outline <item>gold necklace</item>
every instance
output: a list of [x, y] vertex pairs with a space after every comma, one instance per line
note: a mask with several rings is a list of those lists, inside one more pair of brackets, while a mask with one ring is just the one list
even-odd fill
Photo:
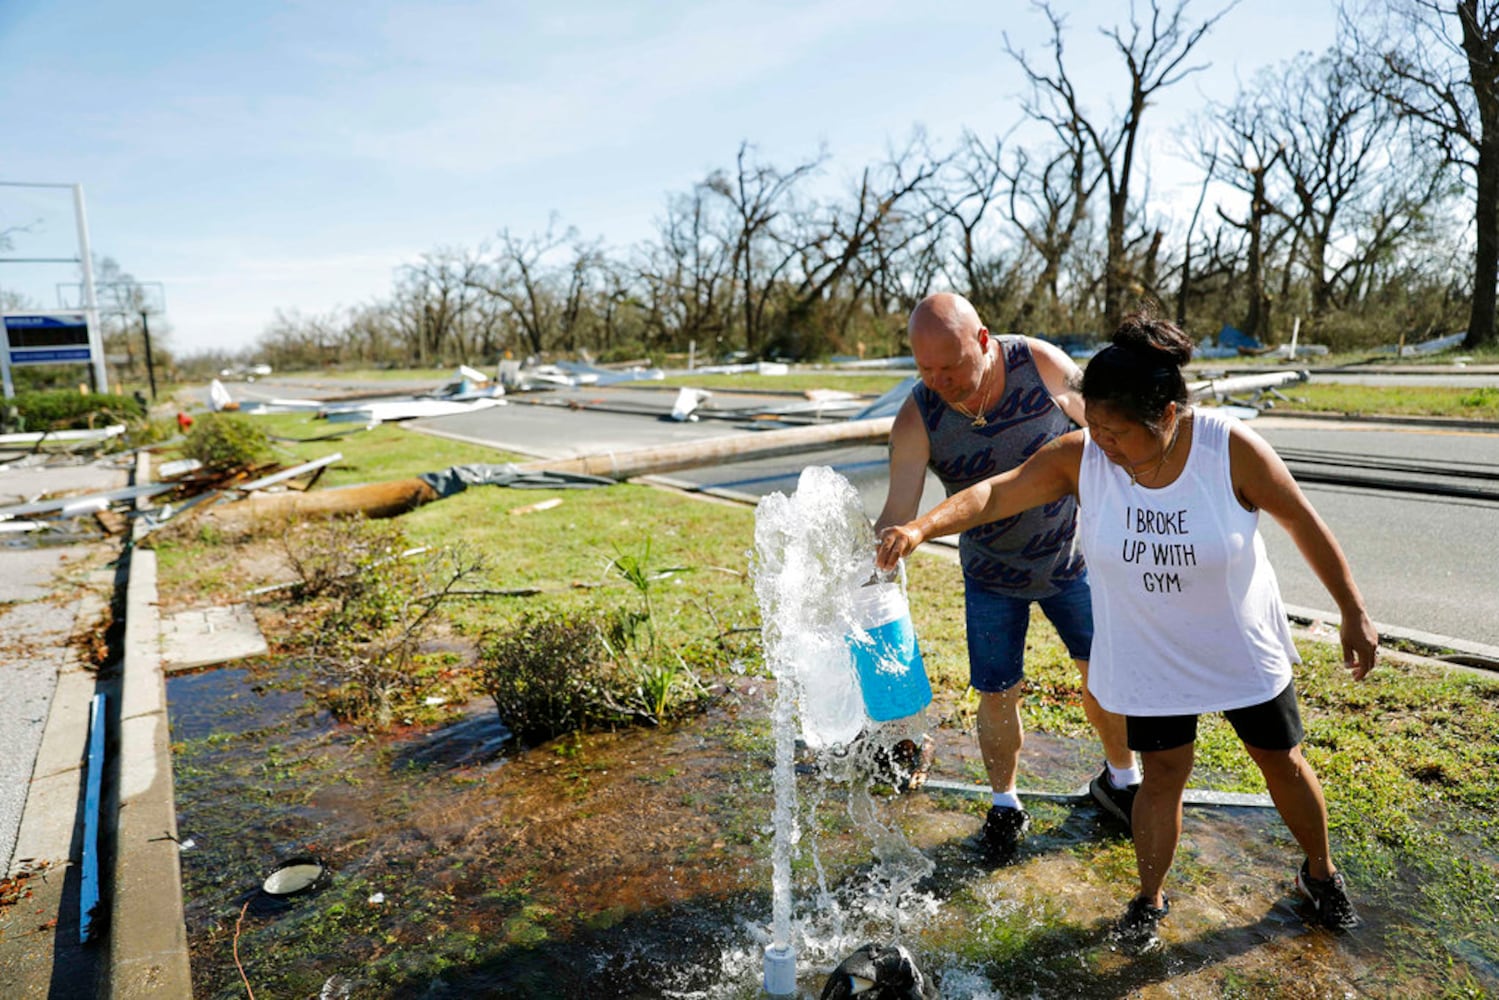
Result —
[[[964, 416], [970, 418], [972, 427], [981, 428], [986, 427], [988, 422], [985, 415], [989, 404], [989, 397], [993, 387], [991, 382], [984, 395], [979, 412], [975, 414], [960, 403], [954, 403], [953, 407]], [[993, 363], [986, 348], [985, 352], [986, 364], [981, 380], [981, 385], [988, 377]]]
[[1167, 445], [1163, 448], [1160, 456], [1150, 471], [1146, 473], [1138, 474], [1133, 466], [1127, 469], [1133, 485], [1139, 485], [1139, 480], [1142, 475], [1152, 477], [1156, 475], [1164, 465], [1179, 438], [1183, 423], [1190, 419], [1191, 413], [1190, 409], [1176, 420], [1171, 438]]

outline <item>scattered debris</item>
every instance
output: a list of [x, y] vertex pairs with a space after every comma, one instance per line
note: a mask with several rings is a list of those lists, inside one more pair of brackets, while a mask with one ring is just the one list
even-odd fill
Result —
[[315, 484], [327, 467], [343, 457], [342, 453], [336, 452], [331, 454], [240, 485], [236, 488], [246, 493], [258, 490], [296, 478], [311, 472], [312, 477], [303, 489], [309, 489]]
[[1442, 351], [1460, 347], [1466, 339], [1467, 331], [1463, 331], [1414, 344], [1402, 344], [1380, 348], [1384, 352], [1395, 352], [1399, 357], [1416, 356], [1437, 353]]
[[32, 897], [32, 889], [28, 883], [33, 876], [41, 875], [45, 880], [45, 874], [52, 864], [46, 860], [23, 859], [13, 864], [11, 876], [0, 879], [0, 907], [9, 907]]
[[251, 609], [246, 603], [194, 609], [163, 617], [161, 623], [162, 664], [166, 671], [173, 672], [197, 668], [265, 654], [268, 646]]
[[561, 498], [551, 498], [539, 502], [513, 508], [509, 511], [509, 515], [523, 515], [548, 510], [560, 506], [563, 502]]
[[[1260, 374], [1194, 381], [1187, 386], [1193, 399], [1210, 399], [1230, 402], [1257, 412], [1261, 407], [1257, 404], [1267, 393], [1276, 399], [1284, 401], [1288, 398], [1277, 391], [1279, 387], [1309, 380], [1308, 371], [1277, 371]], [[1273, 400], [1263, 405], [1267, 407], [1274, 405]]]
[[163, 463], [157, 469], [157, 477], [163, 481], [177, 479], [188, 474], [202, 469], [204, 464], [199, 460], [192, 457]]
[[671, 419], [680, 422], [695, 421], [699, 418], [694, 412], [700, 405], [711, 397], [712, 393], [708, 391], [686, 387], [679, 389], [670, 414]]
[[48, 444], [104, 443], [125, 433], [127, 427], [121, 423], [97, 429], [82, 429], [0, 434], [0, 447], [15, 446], [42, 446]]
[[208, 405], [213, 412], [219, 412], [227, 410], [237, 410], [239, 407], [223, 384], [217, 379], [212, 379], [207, 393]]

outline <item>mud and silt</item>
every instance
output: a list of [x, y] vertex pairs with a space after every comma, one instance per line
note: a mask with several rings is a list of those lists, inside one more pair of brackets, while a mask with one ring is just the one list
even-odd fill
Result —
[[[294, 667], [262, 665], [170, 680], [181, 837], [194, 841], [182, 857], [196, 997], [244, 996], [232, 953], [238, 916], [240, 960], [258, 995], [317, 995], [331, 980], [361, 997], [755, 997], [770, 913], [770, 682], [735, 677], [706, 715], [671, 728], [588, 734], [525, 750], [515, 748], [487, 702], [474, 704], [448, 725], [375, 737], [333, 723], [302, 696]], [[1032, 800], [1033, 830], [1017, 866], [991, 870], [971, 844], [986, 803], [959, 794], [876, 790], [875, 811], [933, 863], [933, 873], [902, 901], [901, 938], [952, 998], [1044, 995], [1221, 996], [1227, 984], [1260, 984], [1280, 996], [1417, 995], [1436, 986], [1419, 967], [1392, 966], [1404, 916], [1364, 906], [1371, 925], [1354, 939], [1335, 939], [1306, 926], [1291, 887], [1296, 851], [1273, 810], [1189, 809], [1162, 957], [1130, 960], [1111, 948], [1105, 929], [1134, 891], [1132, 846], [1091, 804]], [[798, 981], [814, 995], [843, 949], [892, 934], [888, 913], [861, 901], [880, 892], [870, 833], [849, 819], [847, 786], [826, 781], [805, 754], [798, 769], [803, 811], [795, 874], [798, 926], [822, 936], [802, 957]], [[1090, 743], [1031, 733], [1025, 747], [1022, 784], [1053, 792], [1077, 788], [1095, 768]], [[279, 859], [302, 853], [325, 859], [334, 877], [322, 891], [272, 904], [254, 890]], [[934, 775], [971, 783], [982, 776], [972, 733], [938, 725]]]

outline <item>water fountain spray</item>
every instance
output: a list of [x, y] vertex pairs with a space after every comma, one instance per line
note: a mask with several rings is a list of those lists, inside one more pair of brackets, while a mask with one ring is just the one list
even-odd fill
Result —
[[[799, 837], [795, 780], [795, 712], [804, 742], [813, 750], [850, 744], [874, 724], [911, 715], [931, 700], [931, 693], [910, 626], [903, 589], [893, 582], [871, 581], [874, 535], [856, 489], [830, 468], [812, 466], [803, 470], [792, 498], [776, 492], [762, 499], [756, 513], [754, 582], [761, 613], [764, 656], [778, 683], [772, 718], [775, 739], [771, 942], [765, 949], [764, 986], [772, 996], [795, 994], [796, 948], [792, 929], [791, 858]], [[889, 588], [898, 588], [898, 600], [890, 600]]]
[[842, 635], [850, 594], [860, 575], [867, 575], [874, 538], [856, 491], [840, 475], [822, 466], [804, 469], [793, 497], [778, 493], [764, 497], [756, 510], [754, 582], [761, 613], [764, 656], [778, 684], [772, 719], [775, 738], [771, 942], [765, 951], [765, 991], [773, 996], [794, 994], [796, 954], [792, 931], [791, 858], [798, 835], [794, 762], [796, 733], [793, 716], [799, 706], [802, 737], [812, 749], [849, 742], [859, 734], [865, 722], [860, 691]]

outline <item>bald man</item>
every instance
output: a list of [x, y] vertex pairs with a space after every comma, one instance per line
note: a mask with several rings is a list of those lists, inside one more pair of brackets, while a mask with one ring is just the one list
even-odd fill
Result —
[[[970, 683], [979, 694], [978, 739], [994, 798], [980, 837], [986, 853], [999, 864], [1012, 862], [1030, 822], [1015, 789], [1023, 732], [1020, 714], [1025, 640], [1032, 602], [1040, 604], [1080, 670], [1085, 714], [1100, 736], [1107, 764], [1089, 786], [1100, 806], [1128, 829], [1140, 773], [1127, 744], [1123, 717], [1104, 711], [1087, 689], [1087, 667], [1092, 635], [1091, 598], [1075, 532], [1076, 502], [1071, 498], [962, 533], [958, 544], [964, 578]], [[1027, 336], [992, 336], [966, 298], [939, 292], [920, 302], [909, 319], [908, 336], [921, 380], [896, 416], [890, 439], [889, 490], [875, 532], [917, 517], [928, 467], [941, 480], [948, 495], [1016, 466], [1047, 443], [1083, 423], [1083, 404], [1077, 386], [1078, 367], [1058, 348]]]

